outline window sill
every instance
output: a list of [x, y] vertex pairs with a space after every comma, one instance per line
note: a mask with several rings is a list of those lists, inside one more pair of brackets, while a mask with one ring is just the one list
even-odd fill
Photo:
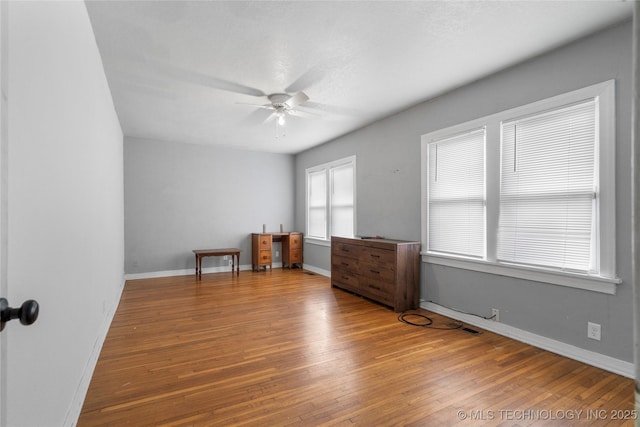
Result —
[[329, 240], [320, 239], [316, 238], [308, 237], [304, 237], [304, 242], [307, 243], [320, 246], [324, 246], [328, 247], [331, 246], [331, 241]]
[[442, 256], [422, 252], [422, 261], [430, 264], [441, 265], [499, 275], [564, 286], [607, 294], [615, 295], [617, 286], [622, 281], [617, 278], [614, 279], [563, 272], [551, 271], [520, 266], [504, 265], [483, 261]]

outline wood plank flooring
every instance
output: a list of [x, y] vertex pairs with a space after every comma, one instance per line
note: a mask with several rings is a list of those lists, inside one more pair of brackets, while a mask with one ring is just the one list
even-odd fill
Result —
[[[483, 330], [478, 336], [464, 331], [418, 327], [401, 323], [394, 311], [331, 286], [328, 278], [299, 270], [275, 270], [271, 272], [242, 271], [238, 277], [229, 273], [204, 274], [200, 282], [191, 276], [128, 281], [101, 353], [77, 426], [366, 426], [569, 426], [573, 425], [633, 426], [633, 381], [628, 379]], [[453, 320], [421, 311], [433, 319], [436, 327], [449, 327]]]

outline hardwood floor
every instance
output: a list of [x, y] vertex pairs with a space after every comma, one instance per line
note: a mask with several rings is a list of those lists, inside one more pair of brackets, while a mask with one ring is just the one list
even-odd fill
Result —
[[[475, 336], [460, 329], [444, 330], [412, 326], [399, 322], [397, 312], [330, 286], [329, 278], [302, 271], [277, 269], [272, 272], [253, 272], [205, 274], [200, 282], [191, 276], [128, 281], [106, 340], [83, 407], [78, 426], [200, 426], [313, 426], [317, 425], [408, 426], [465, 426], [488, 425], [521, 426], [567, 426], [571, 425], [632, 426], [634, 381], [485, 331]], [[434, 320], [434, 326], [447, 327], [455, 321], [422, 311]]]

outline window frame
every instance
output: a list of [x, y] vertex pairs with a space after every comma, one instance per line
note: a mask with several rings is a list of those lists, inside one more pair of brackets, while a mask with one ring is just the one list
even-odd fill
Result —
[[[357, 192], [356, 185], [356, 155], [350, 156], [307, 168], [305, 170], [305, 241], [316, 244], [325, 246], [329, 246], [331, 241], [332, 220], [331, 195], [332, 189], [334, 185], [333, 180], [333, 170], [348, 165], [352, 165], [353, 181], [353, 234], [356, 235], [356, 196]], [[309, 177], [312, 173], [325, 172], [325, 215], [326, 219], [325, 228], [326, 236], [324, 239], [317, 237], [309, 236]]]
[[[448, 266], [470, 270], [583, 289], [615, 295], [616, 287], [622, 281], [616, 276], [615, 214], [615, 80], [604, 82], [497, 113], [422, 135], [421, 144], [422, 232], [422, 259], [425, 263]], [[599, 274], [583, 274], [536, 267], [499, 263], [496, 258], [499, 209], [501, 150], [501, 124], [520, 117], [555, 109], [592, 98], [598, 98], [598, 136], [596, 144], [598, 188], [600, 198], [597, 211], [599, 252], [600, 268]], [[487, 127], [485, 153], [485, 180], [487, 201], [485, 230], [486, 242], [485, 259], [481, 260], [459, 256], [436, 254], [426, 251], [428, 239], [427, 214], [428, 189], [427, 185], [428, 169], [428, 143], [483, 126]]]

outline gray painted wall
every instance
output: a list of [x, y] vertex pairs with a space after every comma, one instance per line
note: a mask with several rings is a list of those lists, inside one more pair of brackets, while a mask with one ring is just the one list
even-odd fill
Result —
[[[293, 172], [294, 160], [292, 155], [270, 154], [199, 145], [125, 138], [124, 152], [125, 212], [125, 271], [129, 274], [193, 269], [195, 265], [192, 249], [237, 247], [241, 249], [241, 265], [251, 265], [250, 232], [262, 232], [262, 225], [266, 223], [268, 231], [277, 231], [281, 223], [288, 232], [293, 229], [294, 193]], [[224, 266], [221, 257], [210, 257], [203, 260], [203, 269]], [[282, 261], [280, 255], [274, 262]]]
[[[630, 156], [631, 140], [632, 32], [631, 22], [627, 22], [468, 85], [296, 156], [296, 227], [304, 231], [305, 213], [304, 168], [350, 155], [357, 155], [357, 235], [377, 234], [398, 239], [421, 240], [420, 136], [426, 133], [610, 79], [616, 79], [616, 174], [617, 268], [619, 277], [623, 280], [615, 296], [446, 267], [423, 264], [421, 283], [421, 298], [466, 311], [488, 316], [493, 308], [500, 309], [501, 322], [514, 327], [629, 362], [633, 360], [631, 260], [631, 179]], [[329, 248], [305, 242], [305, 263], [321, 269], [330, 270]], [[602, 324], [602, 341], [589, 340], [586, 336], [587, 320]]]

